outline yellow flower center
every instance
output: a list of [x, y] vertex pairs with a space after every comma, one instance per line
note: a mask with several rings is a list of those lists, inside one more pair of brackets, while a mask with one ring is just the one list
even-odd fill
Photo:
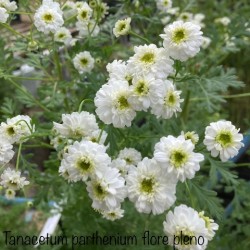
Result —
[[6, 130], [6, 131], [9, 136], [13, 136], [15, 133], [15, 131], [13, 126], [9, 126]]
[[179, 168], [183, 166], [188, 160], [188, 156], [186, 152], [184, 150], [180, 149], [175, 149], [177, 150], [173, 150], [170, 155], [170, 161], [172, 165], [176, 168]]
[[220, 131], [217, 135], [215, 139], [216, 141], [217, 142], [224, 148], [232, 145], [233, 143], [233, 137], [231, 132], [229, 131]]
[[173, 32], [172, 41], [177, 44], [178, 44], [185, 41], [187, 39], [187, 35], [185, 29], [183, 28], [179, 28], [177, 29]]
[[127, 97], [124, 95], [120, 95], [117, 99], [117, 108], [120, 110], [128, 109], [130, 106], [128, 102]]
[[146, 81], [140, 80], [142, 81], [138, 81], [137, 86], [136, 84], [135, 92], [138, 94], [142, 96], [147, 94], [149, 90], [149, 89], [146, 83], [144, 82]]
[[80, 15], [82, 19], [86, 19], [87, 17], [87, 11], [83, 10], [80, 14]]
[[93, 168], [93, 162], [87, 157], [81, 157], [81, 158], [77, 160], [76, 165], [76, 167], [81, 171], [79, 172], [86, 173], [91, 172], [91, 171]]
[[148, 52], [144, 54], [140, 59], [143, 63], [148, 64], [153, 64], [155, 61], [155, 57], [154, 53], [150, 52]]
[[140, 188], [141, 192], [148, 194], [152, 194], [154, 190], [155, 184], [155, 180], [152, 178], [144, 178], [141, 182], [140, 184]]
[[88, 61], [86, 58], [81, 58], [83, 59], [80, 59], [81, 65], [85, 67], [86, 65], [87, 67]]
[[169, 91], [166, 95], [164, 99], [165, 105], [170, 107], [174, 107], [176, 105], [177, 99], [175, 93], [174, 95], [174, 91]]
[[54, 19], [52, 14], [48, 13], [47, 13], [43, 15], [43, 20], [47, 23], [51, 23]]
[[107, 192], [101, 184], [102, 183], [97, 182], [95, 183], [94, 183], [93, 187], [93, 191], [96, 198], [100, 200], [102, 200], [106, 197], [107, 193]]

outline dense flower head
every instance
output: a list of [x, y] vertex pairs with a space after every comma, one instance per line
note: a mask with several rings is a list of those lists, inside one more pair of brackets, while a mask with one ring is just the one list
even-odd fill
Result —
[[94, 101], [96, 108], [96, 112], [99, 118], [106, 124], [111, 124], [115, 127], [121, 128], [126, 126], [129, 127], [136, 114], [135, 110], [133, 109], [128, 100], [130, 93], [129, 84], [125, 81], [118, 81], [110, 79], [108, 83], [103, 85], [97, 92]]
[[87, 182], [87, 190], [89, 195], [93, 202], [92, 207], [97, 210], [108, 210], [112, 209], [119, 208], [121, 204], [127, 196], [127, 190], [125, 184], [125, 180], [120, 174], [118, 169], [107, 167], [105, 168], [99, 169], [91, 179], [91, 180]]
[[6, 189], [5, 192], [5, 197], [7, 200], [11, 200], [15, 198], [16, 193], [15, 190], [11, 189]]
[[[180, 205], [174, 208], [174, 212], [170, 211], [168, 213], [166, 216], [166, 220], [163, 222], [164, 232], [168, 237], [169, 243], [177, 249], [184, 250], [190, 249], [188, 250], [201, 250], [206, 249], [208, 241], [207, 237], [208, 231], [206, 227], [205, 222], [194, 209], [185, 205]], [[190, 244], [180, 244], [180, 242], [184, 242], [186, 237], [192, 240], [187, 242]], [[198, 244], [197, 241], [198, 237], [202, 237], [202, 244]]]
[[130, 170], [130, 165], [127, 165], [127, 162], [123, 159], [117, 158], [113, 160], [112, 161], [110, 167], [113, 168], [114, 168], [118, 169], [119, 173], [124, 177], [127, 175], [129, 168]]
[[181, 61], [185, 61], [189, 58], [194, 57], [200, 50], [200, 49], [202, 42], [202, 31], [200, 31], [200, 26], [191, 22], [175, 21], [175, 22], [165, 27], [164, 30], [165, 33], [160, 35], [164, 40], [163, 45], [166, 50], [170, 56], [174, 59], [180, 60]]
[[54, 35], [54, 37], [55, 41], [63, 43], [67, 45], [69, 44], [72, 39], [71, 33], [70, 33], [69, 29], [65, 28], [66, 27], [62, 27], [58, 29]]
[[155, 85], [152, 86], [153, 98], [152, 97], [151, 108], [151, 113], [155, 115], [158, 118], [170, 119], [173, 115], [177, 115], [177, 112], [181, 112], [182, 110], [180, 106], [181, 102], [184, 100], [180, 98], [181, 91], [177, 90], [176, 89], [175, 85], [170, 81], [169, 80], [161, 81], [158, 80]]
[[28, 182], [25, 177], [21, 177], [21, 173], [20, 171], [12, 170], [12, 169], [8, 167], [8, 168], [4, 170], [5, 171], [1, 174], [1, 178], [0, 184], [4, 187], [8, 189], [17, 190], [22, 189], [24, 186], [29, 184], [29, 180]]
[[126, 81], [128, 85], [130, 85], [132, 84], [133, 74], [131, 69], [129, 69], [127, 63], [121, 60], [115, 60], [112, 62], [107, 64], [106, 68], [109, 74], [109, 79], [116, 80]]
[[124, 210], [119, 207], [115, 207], [117, 208], [112, 208], [107, 210], [103, 210], [99, 212], [102, 214], [103, 218], [108, 219], [106, 220], [114, 221], [118, 219], [121, 219], [124, 215]]
[[0, 8], [0, 22], [2, 23], [6, 23], [7, 20], [9, 16], [9, 14], [8, 14], [6, 9], [1, 7]]
[[55, 32], [62, 26], [64, 22], [63, 17], [63, 13], [58, 2], [54, 2], [51, 0], [43, 0], [43, 2], [41, 6], [36, 10], [34, 17], [34, 24], [38, 30], [46, 34], [48, 34], [51, 32]]
[[8, 11], [15, 11], [17, 8], [16, 2], [15, 1], [5, 0], [0, 0], [0, 7], [6, 9]]
[[211, 39], [209, 37], [205, 37], [205, 35], [202, 40], [202, 45], [200, 46], [204, 49], [208, 48], [211, 42]]
[[100, 129], [96, 129], [98, 130], [95, 130], [92, 132], [87, 136], [84, 138], [87, 140], [101, 144], [105, 145], [104, 144], [108, 135], [106, 132], [106, 131]]
[[155, 97], [155, 93], [156, 85], [158, 80], [156, 80], [153, 74], [146, 74], [148, 75], [142, 74], [138, 74], [133, 77], [131, 87], [130, 85], [131, 95], [129, 98], [130, 103], [136, 111], [147, 111], [153, 101]]
[[91, 55], [89, 51], [79, 52], [73, 59], [73, 62], [74, 66], [79, 72], [81, 74], [91, 72], [94, 67], [94, 63], [95, 61], [93, 57]]
[[198, 143], [199, 139], [198, 133], [197, 135], [194, 131], [189, 131], [185, 133], [184, 132], [183, 130], [181, 133], [181, 135], [182, 135], [184, 136], [186, 140], [191, 140], [191, 141], [194, 145]]
[[127, 167], [135, 166], [140, 162], [142, 158], [141, 153], [137, 150], [133, 148], [127, 148], [125, 147], [124, 149], [120, 150], [119, 155], [118, 153], [118, 158], [125, 160], [127, 165], [129, 166]]
[[169, 74], [173, 72], [173, 62], [169, 57], [169, 56], [166, 51], [162, 48], [157, 48], [156, 44], [152, 44], [148, 45], [145, 45], [135, 46], [134, 49], [135, 54], [131, 57], [129, 58], [128, 62], [128, 66], [133, 74], [139, 74], [143, 73], [146, 74], [150, 73], [154, 75], [156, 79], [165, 79]]
[[193, 152], [194, 148], [194, 144], [190, 140], [186, 140], [183, 135], [176, 137], [169, 135], [169, 136], [161, 138], [159, 142], [155, 145], [154, 157], [157, 162], [169, 173], [182, 182], [186, 179], [190, 179], [194, 177], [196, 171], [200, 169], [199, 163], [204, 160], [204, 156], [202, 154]]
[[176, 181], [162, 168], [154, 159], [144, 158], [140, 163], [139, 161], [137, 168], [134, 167], [130, 169], [126, 178], [128, 191], [128, 196], [131, 201], [135, 203], [135, 207], [139, 212], [146, 213], [161, 214], [170, 207], [174, 203], [176, 199], [175, 195], [176, 185]]
[[180, 14], [178, 18], [178, 20], [182, 20], [184, 22], [189, 22], [193, 20], [193, 14], [189, 12], [184, 12], [180, 13]]
[[78, 21], [84, 22], [88, 22], [90, 19], [93, 13], [92, 7], [91, 9], [87, 2], [83, 2], [81, 6], [78, 9], [77, 7], [78, 13], [77, 17]]
[[12, 118], [8, 118], [6, 122], [2, 122], [0, 126], [0, 138], [2, 138], [12, 144], [15, 143], [19, 143], [23, 137], [25, 137], [31, 135], [32, 132], [34, 132], [35, 127], [31, 125], [31, 119], [29, 116], [25, 115], [19, 115]]
[[215, 234], [215, 231], [218, 230], [219, 227], [217, 223], [214, 222], [214, 220], [204, 215], [204, 211], [203, 211], [199, 213], [199, 217], [203, 219], [205, 221], [205, 225], [208, 231], [206, 235], [206, 236], [209, 241], [212, 240]]
[[12, 144], [10, 144], [10, 142], [1, 138], [0, 139], [0, 166], [5, 164], [7, 163], [12, 159], [14, 155], [14, 151], [12, 150], [13, 148]]
[[173, 15], [178, 15], [180, 10], [180, 8], [178, 7], [171, 7], [173, 8], [169, 8], [167, 11], [168, 14]]
[[[99, 1], [98, 1], [97, 5], [95, 7], [94, 17], [99, 20], [103, 19], [103, 17], [104, 19], [107, 14], [108, 16], [109, 11], [109, 5], [108, 7], [107, 3]], [[91, 0], [89, 4], [94, 3], [96, 3], [96, 0]]]
[[95, 131], [99, 129], [96, 120], [95, 116], [85, 111], [81, 111], [83, 112], [74, 112], [70, 114], [62, 114], [62, 124], [57, 123], [53, 121], [54, 127], [54, 128], [58, 134], [59, 134], [64, 137], [78, 139], [80, 139], [84, 137], [89, 136]]
[[113, 28], [113, 32], [116, 37], [122, 36], [123, 35], [127, 35], [129, 33], [131, 26], [130, 28], [131, 18], [127, 17], [129, 18], [127, 18], [123, 20], [119, 20], [115, 23], [115, 27]]
[[64, 153], [59, 170], [59, 172], [63, 177], [69, 181], [74, 182], [81, 181], [79, 180], [86, 181], [90, 177], [96, 174], [97, 171], [108, 167], [111, 162], [110, 158], [106, 152], [106, 147], [102, 145], [86, 140], [79, 141], [81, 142], [75, 141], [72, 145], [68, 146], [67, 150], [68, 151]]
[[215, 21], [215, 23], [218, 23], [223, 25], [224, 26], [228, 26], [231, 21], [230, 18], [225, 16], [225, 17], [216, 18]]
[[172, 0], [156, 0], [156, 3], [158, 10], [166, 12], [172, 7]]
[[98, 26], [94, 20], [90, 20], [86, 22], [84, 22], [80, 21], [76, 22], [76, 27], [79, 32], [79, 36], [82, 37], [86, 37], [90, 35], [91, 33], [91, 36], [95, 37], [99, 34], [100, 30], [99, 24]]
[[179, 14], [177, 20], [180, 20], [184, 22], [191, 22], [201, 27], [202, 28], [206, 27], [205, 26], [205, 23], [204, 25], [203, 21], [205, 17], [206, 16], [202, 13], [199, 13], [195, 14], [188, 12], [183, 12]]
[[198, 13], [194, 15], [193, 18], [192, 22], [198, 25], [202, 28], [206, 27], [204, 26], [206, 25], [202, 22], [205, 18], [205, 15], [202, 13]]
[[211, 155], [216, 158], [219, 154], [220, 159], [224, 162], [237, 155], [238, 153], [240, 148], [245, 145], [241, 142], [243, 139], [243, 135], [238, 131], [241, 129], [236, 129], [236, 128], [230, 121], [226, 121], [220, 120], [222, 121], [214, 122], [210, 123], [210, 125], [206, 127], [205, 134], [204, 144], [206, 145], [208, 151], [211, 151]]

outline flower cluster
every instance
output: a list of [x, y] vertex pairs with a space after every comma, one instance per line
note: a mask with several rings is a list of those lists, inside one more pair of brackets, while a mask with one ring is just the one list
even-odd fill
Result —
[[70, 1], [67, 1], [63, 7], [64, 15], [67, 19], [71, 19], [75, 17], [76, 17], [75, 27], [76, 29], [79, 33], [79, 38], [84, 38], [89, 35], [96, 36], [99, 34], [100, 30], [99, 24], [102, 20], [108, 13], [109, 8], [107, 4], [103, 2], [99, 1], [89, 1], [89, 3], [85, 2], [78, 1], [74, 2]]
[[34, 25], [36, 26], [37, 30], [46, 34], [48, 34], [51, 32], [55, 33], [62, 26], [64, 22], [63, 17], [63, 13], [58, 2], [53, 2], [53, 0], [43, 0], [43, 2], [41, 6], [37, 9], [35, 14], [34, 17]]
[[194, 177], [196, 171], [200, 169], [199, 163], [204, 160], [204, 156], [202, 154], [193, 152], [194, 148], [194, 145], [190, 139], [186, 140], [183, 135], [178, 136], [177, 138], [170, 135], [166, 137], [162, 137], [159, 142], [155, 145], [154, 157], [159, 164], [169, 173], [173, 175], [177, 180], [183, 182], [187, 179], [190, 179]]
[[89, 72], [91, 72], [94, 67], [94, 62], [95, 62], [93, 57], [91, 56], [90, 52], [86, 51], [78, 53], [73, 59], [73, 62], [74, 66], [78, 71], [81, 74]]
[[83, 111], [81, 113], [75, 112], [74, 113], [62, 116], [63, 123], [61, 124], [54, 122], [54, 131], [56, 131], [56, 138], [60, 138], [60, 141], [53, 139], [52, 142], [57, 149], [60, 149], [61, 145], [68, 145], [63, 150], [61, 165], [59, 169], [59, 173], [70, 182], [82, 181], [86, 183], [88, 192], [91, 199], [93, 200], [92, 207], [96, 210], [103, 214], [104, 217], [113, 220], [123, 216], [123, 212], [121, 208], [121, 203], [125, 198], [127, 194], [125, 186], [125, 180], [122, 176], [118, 168], [112, 166], [110, 157], [106, 152], [107, 147], [103, 145], [107, 136], [106, 132], [100, 130], [96, 121], [95, 116], [87, 112]]
[[190, 58], [195, 56], [199, 51], [202, 44], [202, 31], [200, 31], [200, 26], [191, 22], [175, 21], [175, 22], [171, 24], [164, 28], [165, 33], [160, 36], [164, 39], [163, 44], [164, 48], [168, 51], [169, 55], [174, 59], [180, 60], [181, 61], [185, 61]]
[[[27, 140], [27, 138], [34, 132], [35, 128], [31, 123], [31, 118], [26, 115], [19, 115], [12, 118], [7, 118], [6, 122], [2, 122], [0, 126], [0, 166], [4, 166], [8, 164], [14, 156], [13, 146], [16, 142], [16, 144], [20, 144]], [[13, 198], [15, 195], [15, 191], [19, 189], [23, 188], [23, 186], [29, 184], [29, 182], [24, 182], [25, 178], [20, 178], [21, 172], [12, 170], [10, 168], [6, 168], [1, 176], [2, 180], [0, 184], [5, 188], [7, 188], [6, 193], [6, 198]]]
[[166, 12], [172, 7], [172, 0], [156, 0], [156, 4], [159, 11]]
[[241, 142], [243, 140], [243, 136], [239, 133], [239, 129], [236, 129], [234, 125], [229, 121], [223, 121], [213, 122], [210, 125], [206, 127], [205, 134], [204, 144], [207, 146], [207, 150], [211, 151], [211, 155], [214, 157], [220, 156], [221, 161], [225, 162], [231, 158], [232, 158], [238, 154], [240, 148], [245, 145]]
[[16, 2], [15, 1], [5, 0], [0, 0], [0, 22], [2, 23], [6, 23], [8, 18], [9, 18], [9, 13], [7, 12], [14, 11], [18, 8], [17, 7]]
[[[108, 13], [109, 8], [106, 3], [99, 1], [90, 1], [89, 4], [87, 2], [75, 1], [77, 2], [68, 1], [62, 6], [57, 2], [52, 1], [54, 0], [43, 0], [42, 4], [36, 11], [34, 17], [34, 25], [36, 26], [37, 30], [46, 34], [54, 33], [54, 41], [59, 44], [69, 47], [70, 46], [75, 46], [77, 41], [82, 39], [89, 35], [93, 36], [97, 36], [100, 31], [99, 23]], [[91, 55], [89, 51], [82, 51], [84, 52], [77, 53], [73, 59], [74, 66], [80, 74], [91, 72], [94, 67], [94, 59]], [[78, 31], [78, 36], [73, 38], [71, 33], [73, 29]], [[67, 20], [73, 20], [74, 23], [69, 25], [69, 27], [62, 26], [67, 23]], [[0, 7], [0, 12], [2, 11]], [[4, 12], [2, 16], [4, 17]], [[35, 41], [30, 41], [36, 43]]]
[[0, 180], [0, 184], [6, 189], [5, 194], [7, 199], [13, 199], [15, 196], [16, 191], [23, 188], [25, 186], [29, 184], [29, 180], [28, 182], [25, 177], [21, 177], [21, 173], [20, 171], [16, 171], [9, 168], [8, 168], [4, 170], [4, 171], [1, 175]]
[[123, 35], [127, 35], [130, 30], [130, 26], [131, 18], [127, 18], [123, 20], [118, 20], [116, 23], [114, 29], [113, 27], [113, 32], [116, 37], [122, 36]]
[[[164, 39], [163, 44], [164, 48], [158, 48], [155, 44], [143, 45], [134, 47], [134, 55], [130, 57], [127, 61], [119, 61], [115, 60], [111, 63], [107, 65], [107, 70], [109, 74], [108, 82], [102, 86], [100, 90], [96, 93], [95, 102], [97, 114], [102, 121], [107, 124], [112, 124], [116, 127], [120, 128], [131, 125], [132, 120], [136, 117], [136, 111], [146, 111], [151, 108], [151, 113], [160, 118], [168, 119], [178, 112], [182, 111], [180, 104], [184, 100], [180, 98], [181, 91], [177, 90], [176, 87], [171, 80], [166, 78], [174, 72], [173, 67], [174, 59], [185, 61], [189, 58], [195, 56], [199, 51], [202, 44], [202, 33], [200, 30], [200, 26], [190, 22], [177, 21], [164, 28], [165, 34], [159, 35]], [[132, 20], [128, 19], [116, 24], [114, 31], [115, 35], [118, 36], [117, 30], [119, 25], [125, 30]]]
[[173, 62], [163, 48], [158, 48], [153, 44], [140, 46], [134, 48], [135, 53], [127, 62], [115, 60], [107, 65], [107, 70], [109, 73], [109, 79], [107, 83], [103, 85], [97, 93], [95, 98], [96, 112], [100, 119], [107, 124], [112, 124], [116, 127], [132, 126], [131, 125], [132, 120], [136, 117], [136, 111], [146, 111], [151, 107], [151, 113], [156, 115], [158, 118], [161, 117], [167, 119], [172, 117], [176, 113], [181, 111], [180, 103], [184, 100], [180, 98], [181, 91], [178, 91], [172, 81], [166, 79], [169, 74], [173, 73]]
[[[174, 208], [174, 212], [169, 211], [163, 224], [165, 233], [168, 237], [170, 244], [175, 246], [174, 248], [182, 250], [187, 249], [194, 250], [198, 250], [206, 249], [208, 241], [212, 240], [213, 236], [215, 235], [215, 231], [218, 230], [218, 224], [214, 223], [214, 221], [208, 217], [205, 217], [203, 212], [198, 213], [197, 211], [192, 208], [185, 205], [180, 205]], [[202, 243], [198, 244], [196, 240], [200, 238], [202, 239]]]
[[[152, 39], [141, 35], [140, 30], [135, 27], [140, 18], [142, 7], [139, 0], [132, 3], [138, 11], [132, 16], [134, 20], [122, 12], [129, 8], [127, 3], [121, 3], [120, 11], [115, 16], [113, 6], [106, 22], [102, 21], [108, 13], [108, 6], [100, 0], [62, 2], [51, 0], [43, 0], [41, 5], [36, 9], [33, 19], [35, 29], [28, 36], [13, 32], [27, 38], [30, 64], [24, 64], [18, 72], [13, 73], [14, 81], [4, 68], [0, 73], [6, 81], [13, 82], [15, 87], [28, 75], [35, 72], [42, 74], [26, 78], [45, 82], [34, 97], [20, 85], [21, 94], [46, 112], [36, 117], [42, 121], [46, 120], [46, 127], [41, 126], [43, 133], [34, 133], [35, 128], [30, 117], [26, 115], [19, 115], [8, 119], [0, 124], [0, 165], [3, 169], [0, 176], [0, 184], [5, 190], [5, 194], [8, 199], [14, 198], [16, 192], [30, 184], [18, 169], [20, 162], [26, 163], [25, 156], [21, 162], [22, 146], [30, 137], [49, 137], [51, 146], [44, 142], [40, 144], [52, 150], [49, 161], [58, 166], [58, 177], [65, 180], [60, 190], [66, 196], [65, 186], [79, 185], [83, 187], [91, 202], [93, 209], [109, 220], [113, 221], [124, 217], [124, 200], [131, 202], [139, 213], [158, 215], [167, 212], [166, 219], [163, 223], [164, 232], [176, 249], [204, 250], [215, 235], [218, 225], [202, 211], [196, 211], [198, 204], [193, 198], [191, 192], [195, 190], [199, 201], [199, 190], [191, 180], [198, 181], [201, 174], [208, 170], [207, 162], [216, 162], [210, 157], [218, 157], [223, 163], [236, 156], [243, 145], [243, 136], [231, 122], [222, 120], [210, 123], [204, 130], [190, 131], [193, 126], [188, 120], [191, 116], [190, 101], [201, 100], [206, 98], [193, 98], [196, 86], [188, 85], [188, 81], [196, 83], [200, 80], [199, 84], [205, 95], [209, 87], [201, 85], [209, 79], [202, 72], [206, 71], [206, 63], [201, 60], [197, 63], [184, 63], [198, 54], [201, 48], [207, 48], [211, 42], [210, 38], [203, 36], [205, 14], [185, 12], [190, 8], [172, 7], [173, 0], [156, 0], [155, 4], [165, 27]], [[6, 23], [10, 15], [17, 7], [14, 1], [0, 0], [0, 22]], [[86, 99], [81, 102], [77, 112], [69, 111], [84, 98], [92, 98], [94, 103], [91, 107], [91, 112], [81, 111]], [[197, 206], [192, 208], [180, 203], [188, 201], [177, 187], [186, 188], [190, 196], [190, 204]], [[225, 17], [214, 20], [225, 27], [218, 28], [228, 31], [230, 19]], [[124, 53], [117, 44], [121, 36], [129, 36], [122, 40], [127, 45], [128, 53]], [[19, 149], [16, 159], [16, 171], [9, 168], [17, 145]], [[52, 129], [51, 116], [60, 111], [61, 118], [54, 121]], [[154, 145], [140, 145], [141, 140], [146, 144], [148, 138], [154, 138]], [[188, 237], [190, 244], [175, 244], [176, 237], [182, 242]], [[160, 23], [153, 20], [145, 30], [149, 30]], [[201, 237], [203, 241], [202, 245], [197, 246], [195, 239]], [[148, 131], [137, 136], [137, 132], [145, 127]], [[101, 51], [97, 51], [98, 46], [111, 46]], [[141, 40], [147, 43], [133, 45], [132, 42]], [[43, 42], [48, 43], [48, 48], [40, 54], [41, 49], [45, 48]], [[98, 72], [106, 67], [107, 75]], [[146, 25], [147, 17], [142, 19], [142, 26]], [[122, 128], [133, 126], [127, 133]], [[230, 41], [229, 33], [225, 35], [225, 41]], [[109, 55], [110, 61], [105, 61], [104, 55]], [[124, 56], [122, 60], [115, 59], [117, 55]], [[139, 146], [135, 149], [132, 144], [138, 142]], [[151, 113], [145, 120], [145, 112]], [[185, 74], [186, 66], [191, 72]], [[20, 38], [17, 47], [23, 44]], [[31, 56], [36, 49], [36, 56]], [[209, 206], [209, 213], [214, 214]], [[38, 41], [36, 34], [42, 39]], [[198, 78], [194, 73], [201, 74]], [[37, 100], [43, 96], [43, 101]], [[96, 72], [92, 72], [96, 66]], [[15, 83], [15, 77], [19, 82]], [[169, 120], [174, 117], [178, 119]]]

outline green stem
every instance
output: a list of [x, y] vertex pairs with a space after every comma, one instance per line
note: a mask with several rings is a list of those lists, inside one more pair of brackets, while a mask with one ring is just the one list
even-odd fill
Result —
[[48, 81], [56, 81], [56, 79], [50, 78], [44, 78], [30, 77], [23, 77], [11, 75], [6, 76], [9, 78], [24, 80], [33, 80]]
[[10, 82], [18, 89], [24, 94], [31, 100], [35, 103], [41, 108], [45, 111], [49, 112], [51, 111], [47, 108], [45, 106], [32, 96], [32, 94], [29, 94], [31, 93], [27, 91], [27, 89], [21, 86], [17, 83], [11, 79], [6, 77], [5, 79], [6, 79]]
[[195, 208], [195, 206], [193, 198], [189, 187], [187, 182], [185, 180], [185, 184], [189, 194], [192, 207]]
[[245, 167], [243, 166], [250, 167], [250, 163], [238, 163], [236, 164], [235, 165], [235, 166], [240, 167]]
[[151, 213], [149, 213], [146, 220], [145, 221], [145, 225], [144, 228], [145, 226], [144, 230], [148, 230], [149, 225], [151, 216]]
[[182, 64], [181, 63], [180, 61], [176, 60], [175, 61], [175, 75], [173, 79], [175, 81], [177, 76], [181, 69]]
[[150, 41], [147, 39], [134, 32], [130, 30], [129, 33], [130, 34], [140, 39], [149, 44], [150, 44]]
[[34, 15], [34, 13], [29, 12], [15, 11], [10, 11], [7, 13], [12, 14], [19, 14], [30, 15]]
[[71, 16], [67, 19], [66, 19], [64, 23], [66, 23], [72, 19], [78, 16], [76, 14]]
[[182, 113], [182, 117], [185, 124], [186, 122], [188, 117], [189, 105], [190, 101], [189, 103], [190, 99], [190, 90], [187, 90], [187, 92], [183, 108]]
[[233, 98], [244, 97], [249, 97], [250, 95], [250, 93], [244, 93], [242, 94], [228, 95], [221, 96], [224, 98], [227, 99]]
[[202, 146], [201, 148], [197, 148], [197, 150], [195, 151], [200, 152], [206, 149], [206, 146]]
[[81, 102], [79, 106], [78, 110], [79, 114], [82, 110], [83, 104], [89, 102], [93, 102], [93, 100], [89, 99], [85, 99], [82, 101]]
[[29, 38], [18, 32], [11, 27], [7, 24], [3, 23], [0, 22], [1, 25], [10, 31], [14, 34], [22, 37], [28, 40], [29, 40]]
[[16, 163], [16, 170], [18, 170], [20, 159], [21, 151], [22, 147], [22, 143], [20, 143], [19, 146], [17, 158]]
[[63, 79], [62, 70], [61, 66], [60, 61], [57, 50], [56, 49], [54, 45], [54, 62], [56, 66], [56, 68], [58, 75], [59, 79], [61, 80]]
[[[239, 94], [231, 95], [221, 95], [220, 97], [227, 99], [236, 98], [245, 97], [249, 97], [250, 95], [249, 91], [248, 93]], [[201, 98], [197, 97], [199, 98], [193, 98], [189, 100], [191, 101], [198, 101], [208, 99], [206, 98]]]
[[99, 143], [104, 130], [104, 128], [102, 128], [97, 140], [98, 144]]
[[46, 133], [47, 134], [43, 133], [38, 134], [40, 133], [34, 133], [28, 136], [22, 137], [23, 140], [37, 137], [46, 137], [50, 135]]
[[22, 146], [25, 148], [40, 148], [41, 146], [46, 148], [53, 149], [55, 148], [49, 144], [41, 142], [42, 143], [37, 144], [27, 145]]
[[[62, 68], [61, 65], [59, 56], [54, 43], [54, 62], [56, 66], [57, 73], [59, 78], [59, 80], [63, 80]], [[66, 89], [61, 90], [63, 91], [64, 95], [64, 103], [67, 111], [69, 112], [70, 110], [69, 104], [67, 96], [67, 92]]]
[[33, 133], [32, 127], [30, 127], [30, 126], [26, 120], [20, 119], [22, 120], [20, 120], [13, 125], [17, 125], [21, 122], [27, 123], [26, 124], [29, 129], [31, 134]]

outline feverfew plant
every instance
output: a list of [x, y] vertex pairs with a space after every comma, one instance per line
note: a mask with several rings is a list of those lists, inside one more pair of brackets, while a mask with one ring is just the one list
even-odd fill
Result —
[[[25, 196], [34, 199], [35, 208], [49, 200], [61, 204], [61, 226], [65, 235], [79, 235], [98, 231], [110, 235], [118, 233], [139, 236], [144, 229], [168, 237], [169, 244], [178, 249], [214, 249], [222, 247], [228, 236], [222, 233], [235, 225], [233, 221], [235, 214], [231, 216], [217, 192], [229, 192], [234, 195], [231, 205], [239, 215], [250, 201], [247, 197], [248, 183], [238, 178], [232, 168], [238, 165], [231, 160], [244, 147], [243, 135], [238, 128], [240, 124], [229, 114], [224, 105], [228, 98], [247, 97], [249, 93], [230, 94], [231, 89], [243, 86], [235, 70], [226, 63], [226, 58], [238, 49], [246, 49], [249, 45], [247, 16], [243, 26], [235, 17], [226, 18], [226, 13], [211, 3], [204, 3], [208, 8], [201, 7], [199, 3], [194, 6], [183, 1], [178, 6], [176, 1], [114, 1], [110, 6], [101, 0], [81, 1], [60, 1], [44, 0], [29, 6], [26, 0], [17, 5], [14, 1], [0, 0], [0, 24], [7, 33], [1, 36], [0, 49], [1, 108], [0, 141], [0, 181], [2, 195], [9, 200], [19, 196]], [[30, 22], [28, 33], [23, 33], [17, 29], [12, 21], [17, 14], [28, 15]], [[181, 241], [192, 238], [188, 245], [175, 242], [176, 236]], [[196, 238], [203, 238], [203, 245], [197, 245]], [[241, 222], [250, 216], [242, 213]], [[228, 41], [234, 43], [234, 49], [228, 45]], [[239, 235], [244, 234], [244, 230], [239, 229]], [[218, 13], [212, 12], [215, 7]]]

